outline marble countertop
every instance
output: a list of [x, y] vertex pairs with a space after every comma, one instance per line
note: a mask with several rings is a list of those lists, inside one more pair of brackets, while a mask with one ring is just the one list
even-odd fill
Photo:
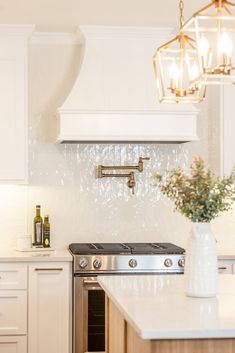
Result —
[[217, 298], [193, 298], [187, 297], [184, 293], [184, 275], [178, 275], [114, 276], [104, 276], [98, 277], [98, 281], [109, 297], [113, 301], [129, 324], [133, 326], [142, 339], [183, 339], [206, 338], [222, 338], [235, 337], [235, 275], [219, 275], [219, 288]]
[[55, 262], [59, 261], [66, 262], [72, 262], [73, 258], [69, 251], [67, 249], [61, 250], [56, 250], [50, 251], [42, 250], [38, 249], [37, 251], [28, 252], [12, 250], [0, 250], [0, 262], [28, 262], [26, 261], [35, 262]]

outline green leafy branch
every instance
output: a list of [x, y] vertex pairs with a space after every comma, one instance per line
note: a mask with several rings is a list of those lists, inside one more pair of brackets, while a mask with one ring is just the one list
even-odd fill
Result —
[[164, 176], [159, 173], [154, 174], [156, 185], [164, 195], [174, 202], [176, 210], [194, 222], [208, 222], [217, 217], [222, 212], [231, 209], [232, 205], [235, 200], [235, 165], [230, 175], [223, 178], [216, 177], [209, 169], [206, 169], [204, 161], [199, 157], [193, 159], [193, 162], [190, 167], [190, 175], [186, 175], [184, 171], [180, 168], [171, 170]]

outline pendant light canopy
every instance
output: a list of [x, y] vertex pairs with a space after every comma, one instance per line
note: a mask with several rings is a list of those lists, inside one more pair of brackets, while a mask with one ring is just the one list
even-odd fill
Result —
[[234, 51], [235, 35], [235, 5], [229, 1], [225, 0], [213, 0], [211, 3], [193, 15], [185, 24], [183, 28], [184, 31], [195, 39], [197, 45], [199, 64], [199, 70], [198, 77], [190, 83], [200, 82], [207, 85], [212, 84], [217, 84], [234, 83], [235, 79], [235, 69], [232, 57]]
[[180, 14], [180, 29], [179, 33], [175, 38], [158, 48], [153, 58], [154, 69], [155, 73], [158, 95], [160, 102], [175, 103], [175, 102], [190, 103], [196, 103], [201, 101], [205, 96], [205, 86], [201, 85], [201, 82], [195, 81], [199, 74], [199, 57], [197, 51], [196, 41], [187, 35], [185, 33], [183, 29], [183, 0], [179, 0]]

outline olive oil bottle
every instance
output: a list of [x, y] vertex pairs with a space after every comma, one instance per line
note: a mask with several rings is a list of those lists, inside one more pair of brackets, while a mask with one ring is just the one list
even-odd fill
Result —
[[50, 247], [50, 229], [49, 216], [47, 215], [44, 216], [43, 231], [43, 247]]
[[43, 244], [42, 233], [43, 235], [43, 222], [42, 218], [40, 214], [40, 205], [37, 205], [36, 208], [36, 215], [34, 218], [34, 234], [33, 245], [36, 246], [42, 246]]

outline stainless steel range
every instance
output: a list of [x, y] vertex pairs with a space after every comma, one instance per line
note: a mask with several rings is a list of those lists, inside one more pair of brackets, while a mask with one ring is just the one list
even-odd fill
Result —
[[74, 315], [73, 326], [74, 340], [73, 353], [96, 352], [105, 352], [105, 298], [103, 290], [99, 286], [96, 278], [99, 274], [108, 275], [155, 274], [182, 274], [184, 270], [184, 249], [169, 243], [93, 243], [89, 244], [79, 243], [77, 244], [71, 244], [69, 248], [74, 258], [73, 266], [74, 280]]

